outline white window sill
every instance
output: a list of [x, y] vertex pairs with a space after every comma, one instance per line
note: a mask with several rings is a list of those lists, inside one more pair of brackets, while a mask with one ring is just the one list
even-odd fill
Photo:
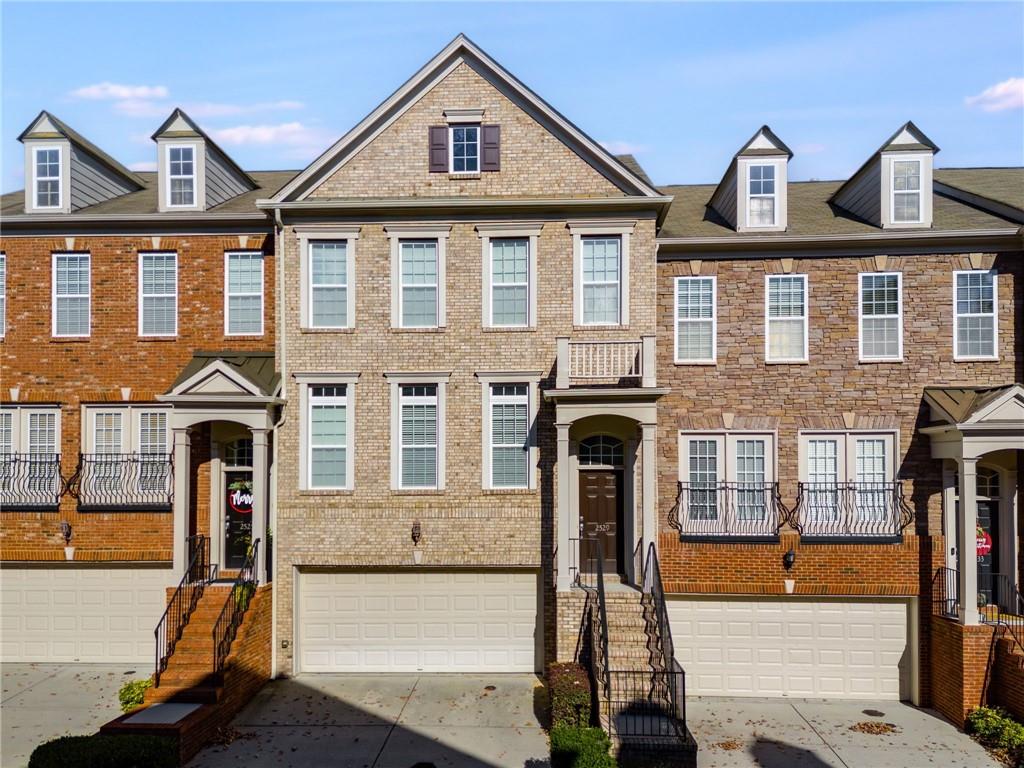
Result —
[[809, 359], [796, 359], [774, 360], [765, 360], [766, 365], [809, 365]]
[[389, 329], [394, 332], [411, 333], [443, 333], [447, 328], [438, 326], [426, 327], [408, 327], [394, 326]]
[[481, 332], [488, 333], [502, 332], [507, 333], [517, 333], [536, 332], [537, 328], [534, 326], [484, 326]]
[[999, 362], [999, 356], [988, 356], [972, 357], [954, 356], [954, 362], [960, 363], [981, 362]]
[[903, 357], [895, 357], [891, 358], [859, 358], [858, 362], [861, 364], [883, 364], [887, 363], [896, 364], [901, 364], [905, 362]]
[[717, 366], [717, 359], [709, 359], [707, 360], [674, 360], [673, 363], [677, 366], [710, 366], [712, 367]]
[[302, 327], [299, 329], [300, 333], [309, 334], [354, 333], [355, 329], [356, 328], [348, 326], [346, 327]]

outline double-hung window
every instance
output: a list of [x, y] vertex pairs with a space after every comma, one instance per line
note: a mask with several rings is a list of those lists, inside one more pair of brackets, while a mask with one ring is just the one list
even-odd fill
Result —
[[308, 456], [307, 460], [308, 472], [307, 484], [309, 489], [341, 489], [349, 487], [348, 462], [349, 425], [348, 385], [344, 384], [328, 385], [309, 385], [308, 390], [308, 411], [307, 422], [309, 431]]
[[407, 384], [399, 386], [400, 395], [399, 410], [399, 471], [400, 489], [430, 489], [438, 487], [438, 386], [434, 384]]
[[771, 164], [749, 165], [748, 210], [748, 227], [767, 227], [774, 226], [776, 222], [776, 192], [775, 165]]
[[529, 323], [529, 292], [530, 238], [491, 238], [490, 242], [491, 256], [491, 312], [490, 325], [504, 327], [526, 327]]
[[808, 336], [807, 275], [767, 275], [766, 280], [766, 361], [771, 362], [806, 362], [808, 358], [807, 342]]
[[717, 520], [719, 516], [718, 502], [719, 480], [719, 457], [721, 446], [721, 440], [710, 437], [692, 438], [687, 441], [688, 488], [690, 493], [687, 505], [687, 517], [691, 520]]
[[263, 253], [257, 252], [234, 252], [225, 254], [225, 300], [226, 308], [225, 331], [226, 335], [263, 335], [264, 265]]
[[998, 297], [997, 290], [997, 277], [995, 271], [964, 271], [954, 273], [954, 332], [955, 360], [985, 360], [997, 358], [998, 323], [997, 318]]
[[859, 275], [860, 283], [859, 297], [860, 311], [860, 360], [867, 361], [901, 360], [902, 356], [902, 286], [901, 273], [867, 273]]
[[116, 494], [121, 485], [121, 470], [124, 465], [121, 456], [123, 452], [123, 412], [97, 412], [93, 414], [93, 471], [89, 480], [93, 490], [104, 496]]
[[677, 277], [676, 282], [676, 299], [675, 303], [676, 319], [675, 363], [714, 363], [716, 358], [716, 277]]
[[451, 163], [450, 172], [455, 173], [476, 173], [480, 171], [480, 126], [476, 125], [450, 125]]
[[90, 255], [86, 253], [53, 254], [53, 300], [53, 335], [59, 337], [84, 337], [90, 335], [90, 288], [91, 276]]
[[344, 328], [349, 326], [349, 246], [346, 240], [309, 241], [309, 328]]
[[491, 488], [528, 488], [529, 450], [528, 440], [529, 428], [529, 385], [525, 383], [519, 384], [502, 384], [490, 384], [490, 412]]
[[435, 327], [439, 325], [438, 303], [439, 291], [438, 242], [434, 240], [401, 240], [400, 245], [400, 325], [407, 328], [422, 327]]
[[195, 205], [195, 146], [169, 146], [167, 150], [168, 156], [168, 207], [190, 207]]
[[139, 411], [138, 416], [138, 449], [140, 462], [139, 485], [141, 491], [161, 491], [170, 488], [169, 438], [166, 411]]
[[61, 190], [61, 170], [62, 160], [60, 147], [37, 147], [33, 149], [34, 159], [35, 209], [58, 209], [62, 207]]
[[580, 246], [581, 250], [582, 288], [582, 321], [584, 325], [620, 325], [621, 309], [621, 290], [622, 278], [621, 237], [582, 236]]
[[139, 257], [140, 282], [139, 331], [140, 336], [174, 336], [177, 332], [177, 304], [178, 300], [177, 279], [177, 253], [141, 253]]
[[917, 223], [921, 221], [921, 160], [892, 160], [892, 220], [896, 223]]

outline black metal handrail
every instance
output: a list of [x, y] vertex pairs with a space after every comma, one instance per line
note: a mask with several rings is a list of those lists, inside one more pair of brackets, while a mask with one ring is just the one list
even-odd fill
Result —
[[252, 544], [233, 584], [224, 607], [213, 629], [213, 646], [214, 652], [213, 671], [215, 675], [222, 673], [234, 639], [258, 585], [258, 579], [255, 564], [257, 562], [260, 539], [256, 539]]
[[[684, 718], [672, 698], [677, 692], [683, 694], [685, 687], [683, 668], [676, 665], [675, 669], [661, 670], [645, 670], [641, 669], [613, 670], [609, 673], [611, 691], [607, 704], [607, 724], [610, 734], [619, 740], [622, 752], [629, 754], [634, 750], [645, 753], [676, 750], [687, 745], [689, 737]], [[670, 764], [659, 761], [658, 765]]]
[[655, 546], [653, 542], [649, 545], [648, 553], [643, 572], [643, 593], [648, 596], [656, 623], [655, 651], [660, 651], [659, 669], [667, 674], [667, 690], [673, 715], [685, 724], [685, 672], [676, 660], [674, 653], [674, 645], [660, 570], [660, 565]]
[[982, 622], [1003, 627], [1015, 643], [1024, 651], [1024, 600], [1010, 576], [1003, 574], [987, 574], [979, 576], [978, 594], [979, 614]]
[[901, 481], [870, 483], [857, 482], [843, 483], [799, 483], [797, 502], [789, 521], [803, 538], [847, 539], [853, 538], [878, 539], [899, 539], [904, 531], [913, 521], [913, 511], [906, 505]]
[[673, 526], [679, 530], [682, 537], [715, 538], [775, 538], [789, 513], [782, 503], [777, 482], [752, 483], [734, 482], [703, 483], [699, 482], [678, 482], [676, 504], [672, 509]]
[[932, 579], [932, 590], [933, 612], [945, 617], [958, 618], [960, 605], [959, 592], [959, 577], [958, 570], [946, 567], [939, 567]]
[[71, 489], [72, 495], [77, 498], [79, 511], [139, 510], [166, 511], [172, 510], [173, 492], [173, 460], [170, 454], [129, 453], [125, 454], [80, 454], [79, 463]]
[[0, 455], [0, 511], [32, 511], [55, 510], [59, 508], [60, 498], [65, 489], [60, 470], [60, 453], [5, 453]]
[[599, 656], [606, 699], [611, 696], [611, 683], [609, 673], [609, 651], [608, 626], [603, 564], [604, 560], [602, 542], [598, 539], [594, 541], [595, 547], [596, 565], [595, 570], [597, 597], [599, 640]]
[[156, 660], [154, 678], [154, 685], [159, 686], [161, 672], [165, 670], [176, 645], [210, 578], [211, 573], [209, 539], [204, 536], [195, 536], [187, 538], [187, 548], [189, 559], [185, 572], [154, 631]]

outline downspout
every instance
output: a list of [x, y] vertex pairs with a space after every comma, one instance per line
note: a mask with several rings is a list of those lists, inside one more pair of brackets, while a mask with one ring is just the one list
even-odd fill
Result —
[[[275, 257], [277, 264], [277, 278], [275, 288], [276, 298], [275, 305], [276, 343], [278, 350], [279, 369], [281, 373], [278, 396], [283, 395], [286, 378], [286, 364], [285, 299], [284, 280], [285, 270], [283, 224], [280, 208], [274, 208], [274, 233]], [[287, 417], [287, 404], [280, 408], [278, 421], [272, 426], [271, 437], [274, 462], [274, 473], [273, 492], [268, 507], [272, 512], [272, 530], [279, 530], [277, 524], [277, 503], [278, 475], [277, 471], [279, 452], [278, 431], [285, 424]], [[278, 667], [277, 652], [278, 648], [277, 629], [278, 603], [278, 590], [274, 589], [272, 593], [271, 662], [271, 678], [276, 680]], [[275, 546], [272, 551], [271, 566], [274, 576], [278, 576], [278, 557], [279, 547]]]

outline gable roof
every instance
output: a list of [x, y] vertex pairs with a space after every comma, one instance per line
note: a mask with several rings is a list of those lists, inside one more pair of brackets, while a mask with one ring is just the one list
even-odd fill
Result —
[[[788, 158], [792, 158], [793, 154], [792, 150], [765, 124], [760, 127], [755, 133], [743, 146], [734, 157], [745, 156], [786, 154]], [[763, 135], [775, 148], [767, 148], [753, 147], [758, 138]]]
[[62, 136], [80, 148], [110, 170], [130, 183], [141, 188], [144, 184], [138, 176], [48, 111], [42, 110], [39, 114], [18, 137], [18, 141], [23, 143], [27, 139], [32, 138], [35, 133], [34, 128], [42, 121], [48, 121], [56, 131], [56, 135]]
[[925, 400], [933, 407], [933, 415], [950, 424], [961, 424], [983, 420], [994, 405], [1001, 401], [1014, 397], [1024, 397], [1024, 386], [1015, 383], [996, 387], [927, 387], [924, 391]]
[[[168, 117], [154, 133], [151, 138], [155, 141], [162, 136], [173, 136], [177, 137], [190, 136], [195, 136], [203, 139], [208, 146], [212, 148], [223, 157], [238, 174], [254, 187], [259, 186], [236, 162], [208, 136], [195, 121], [190, 118], [179, 106]], [[185, 131], [177, 130], [173, 131], [169, 130], [177, 120], [184, 122], [189, 130]]]
[[342, 166], [398, 117], [422, 98], [436, 82], [462, 62], [481, 68], [521, 98], [558, 131], [569, 146], [591, 164], [618, 185], [642, 196], [660, 197], [653, 186], [582, 131], [490, 57], [464, 34], [459, 34], [432, 59], [359, 123], [322, 154], [271, 199], [272, 204], [303, 199], [325, 178]]
[[210, 375], [218, 371], [223, 371], [246, 382], [253, 393], [268, 397], [275, 395], [281, 376], [275, 369], [275, 353], [269, 352], [197, 351], [181, 371], [169, 389], [171, 394], [191, 380], [198, 381], [203, 378], [198, 374], [205, 372]]
[[[847, 188], [853, 184], [880, 157], [883, 152], [900, 151], [929, 151], [934, 154], [940, 151], [939, 147], [926, 136], [913, 122], [909, 120], [899, 128], [873, 153], [864, 162], [831, 196], [830, 201], [835, 203]], [[896, 141], [905, 133], [915, 141], [903, 142]]]

